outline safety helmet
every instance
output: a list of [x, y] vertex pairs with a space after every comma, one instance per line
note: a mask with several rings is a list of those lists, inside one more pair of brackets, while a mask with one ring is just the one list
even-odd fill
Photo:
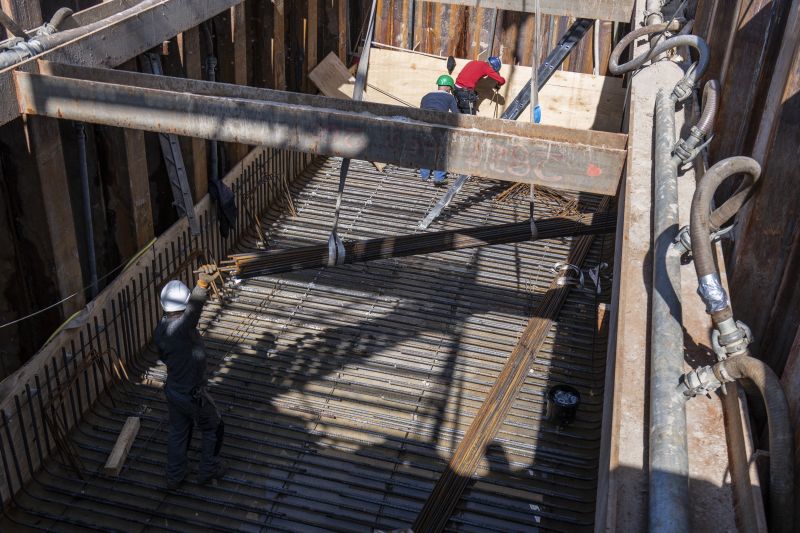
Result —
[[169, 313], [182, 311], [186, 308], [190, 295], [190, 290], [185, 284], [177, 280], [172, 280], [164, 286], [160, 294], [160, 302], [164, 311]]
[[438, 77], [437, 82], [437, 86], [441, 87], [442, 86], [448, 86], [454, 89], [455, 83], [451, 76], [445, 74]]
[[501, 62], [499, 58], [493, 56], [488, 58], [487, 62], [491, 65], [495, 72], [499, 72], [501, 67]]

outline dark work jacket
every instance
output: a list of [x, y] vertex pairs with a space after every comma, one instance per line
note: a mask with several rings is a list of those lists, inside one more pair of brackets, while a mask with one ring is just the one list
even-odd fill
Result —
[[455, 97], [450, 93], [443, 91], [435, 91], [427, 94], [421, 99], [420, 109], [436, 110], [444, 112], [448, 112], [459, 113], [459, 111]]
[[189, 394], [206, 383], [206, 355], [202, 338], [197, 329], [197, 325], [207, 296], [207, 290], [196, 286], [191, 293], [187, 306], [183, 313], [174, 317], [164, 314], [154, 332], [153, 343], [157, 349], [160, 359], [166, 364], [168, 373], [167, 377], [166, 388], [171, 391], [183, 394]]

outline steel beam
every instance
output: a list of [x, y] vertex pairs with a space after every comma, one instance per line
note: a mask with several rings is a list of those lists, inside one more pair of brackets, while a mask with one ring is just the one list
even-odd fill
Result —
[[[542, 14], [561, 16], [568, 16], [574, 18], [588, 18], [611, 21], [624, 22], [630, 22], [632, 17], [634, 0], [540, 0]], [[428, 0], [427, 1], [437, 3], [461, 5], [472, 7], [490, 8], [521, 12], [535, 12], [536, 0]]]
[[[37, 58], [71, 63], [86, 66], [116, 67], [151, 48], [238, 4], [243, 0], [164, 0], [158, 3], [134, 12], [128, 17], [68, 42], [42, 54]], [[13, 72], [15, 68], [23, 71], [36, 72], [36, 59], [32, 59], [0, 72], [0, 126], [18, 117], [19, 113], [14, 93]]]
[[357, 102], [225, 84], [48, 63], [42, 63], [41, 70], [51, 75], [17, 72], [16, 79], [21, 113], [224, 141], [282, 148], [321, 155], [390, 162], [399, 166], [437, 168], [499, 180], [540, 184], [556, 188], [615, 195], [625, 155], [626, 135], [570, 129], [419, 110], [381, 104]]

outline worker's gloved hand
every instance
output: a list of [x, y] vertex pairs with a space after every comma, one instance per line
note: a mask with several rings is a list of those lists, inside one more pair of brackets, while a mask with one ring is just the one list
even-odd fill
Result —
[[207, 264], [199, 267], [196, 272], [198, 275], [198, 286], [205, 289], [209, 287], [216, 279], [220, 277], [220, 273], [216, 265], [212, 264]]

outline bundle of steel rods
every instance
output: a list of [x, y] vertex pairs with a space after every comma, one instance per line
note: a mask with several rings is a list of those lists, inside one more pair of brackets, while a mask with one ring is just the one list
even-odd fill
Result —
[[[532, 240], [530, 221], [517, 223], [477, 227], [412, 235], [390, 236], [358, 241], [345, 241], [345, 264], [472, 248], [481, 246], [513, 243]], [[232, 255], [230, 259], [222, 262], [221, 270], [240, 278], [244, 278], [323, 267], [327, 265], [329, 249], [327, 244], [284, 250], [276, 250]], [[608, 233], [615, 231], [616, 217], [613, 213], [594, 213], [579, 216], [549, 218], [536, 221], [537, 234], [536, 240]]]
[[[528, 374], [528, 370], [536, 354], [541, 348], [570, 290], [569, 285], [560, 285], [555, 278], [525, 329], [450, 460], [445, 471], [438, 480], [412, 528], [416, 533], [436, 533], [443, 531], [463, 492], [483, 457], [487, 445], [491, 443], [509, 412]], [[581, 265], [589, 251], [594, 237], [588, 235], [575, 240], [567, 263]], [[608, 208], [609, 198], [601, 200], [600, 211]], [[598, 217], [608, 213], [597, 213]]]

